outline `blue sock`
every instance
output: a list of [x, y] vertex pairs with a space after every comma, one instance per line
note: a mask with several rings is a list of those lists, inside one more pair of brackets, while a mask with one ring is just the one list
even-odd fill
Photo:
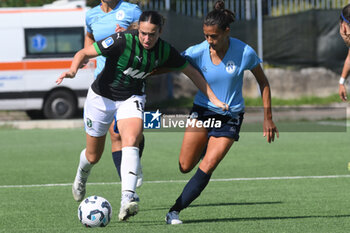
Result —
[[[114, 151], [116, 152], [112, 152], [112, 157], [116, 168], [119, 176], [121, 180], [120, 168], [121, 166], [122, 151]], [[140, 143], [139, 147], [140, 151], [139, 156], [141, 160], [141, 158], [142, 156], [145, 143], [145, 138], [144, 135]]]
[[121, 171], [121, 165], [122, 151], [114, 151], [116, 152], [112, 152], [112, 157], [116, 168], [119, 176], [121, 180], [121, 174], [120, 169]]
[[197, 172], [195, 174], [189, 181], [184, 188], [181, 194], [176, 201], [176, 203], [170, 208], [169, 212], [173, 211], [177, 211], [179, 212], [189, 206], [201, 193], [207, 185], [210, 179], [211, 175], [208, 175], [198, 168]]

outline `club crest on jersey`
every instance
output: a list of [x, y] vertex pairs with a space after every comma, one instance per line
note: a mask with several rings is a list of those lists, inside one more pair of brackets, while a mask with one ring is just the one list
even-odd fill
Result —
[[235, 63], [231, 60], [229, 60], [226, 64], [226, 71], [230, 74], [234, 73], [236, 69], [236, 67]]
[[111, 46], [114, 42], [113, 38], [111, 37], [109, 37], [103, 41], [102, 42], [102, 46], [105, 48], [107, 48]]
[[92, 120], [89, 118], [87, 118], [86, 123], [87, 127], [91, 128], [92, 126]]
[[117, 20], [121, 20], [124, 19], [125, 15], [125, 12], [122, 10], [120, 10], [116, 12], [116, 18]]

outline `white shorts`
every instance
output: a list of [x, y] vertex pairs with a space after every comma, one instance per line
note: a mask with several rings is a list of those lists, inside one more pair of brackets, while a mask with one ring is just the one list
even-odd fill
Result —
[[134, 95], [126, 100], [120, 101], [114, 101], [96, 94], [91, 88], [89, 88], [86, 100], [84, 107], [84, 119], [85, 129], [86, 133], [91, 136], [98, 137], [106, 135], [115, 115], [117, 120], [129, 118], [139, 118], [143, 120], [144, 111], [144, 107], [146, 100], [146, 95]]

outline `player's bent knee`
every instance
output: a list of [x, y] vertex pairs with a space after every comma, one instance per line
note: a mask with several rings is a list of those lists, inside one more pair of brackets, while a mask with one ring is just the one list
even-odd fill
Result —
[[193, 166], [189, 166], [188, 164], [179, 162], [179, 168], [180, 172], [185, 174], [186, 173], [190, 172], [193, 168]]
[[87, 158], [88, 162], [92, 164], [94, 164], [99, 163], [97, 162], [101, 159], [99, 158]]
[[86, 159], [87, 159], [89, 163], [94, 164], [98, 163], [100, 159], [102, 154], [100, 155], [91, 153], [87, 154], [89, 153], [86, 153]]

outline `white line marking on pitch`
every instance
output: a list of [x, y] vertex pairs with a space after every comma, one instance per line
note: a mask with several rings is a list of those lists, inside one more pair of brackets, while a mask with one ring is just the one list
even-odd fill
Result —
[[[346, 178], [350, 178], [350, 175], [331, 175], [327, 176], [302, 176], [280, 177], [266, 177], [244, 178], [236, 178], [216, 179], [212, 179], [209, 181], [213, 182], [217, 182], [238, 181], [249, 181], [270, 180], [286, 180], [307, 179], [325, 179]], [[49, 187], [66, 186], [70, 186], [73, 184], [71, 183], [66, 183], [64, 184], [44, 184], [22, 185], [4, 185], [0, 186], [0, 188], [21, 188], [42, 187]], [[189, 181], [187, 180], [164, 180], [162, 181], [144, 181], [144, 183], [153, 183], [151, 184], [158, 183], [185, 183]], [[88, 183], [88, 185], [113, 185], [122, 184], [119, 182], [103, 182], [99, 183]]]

